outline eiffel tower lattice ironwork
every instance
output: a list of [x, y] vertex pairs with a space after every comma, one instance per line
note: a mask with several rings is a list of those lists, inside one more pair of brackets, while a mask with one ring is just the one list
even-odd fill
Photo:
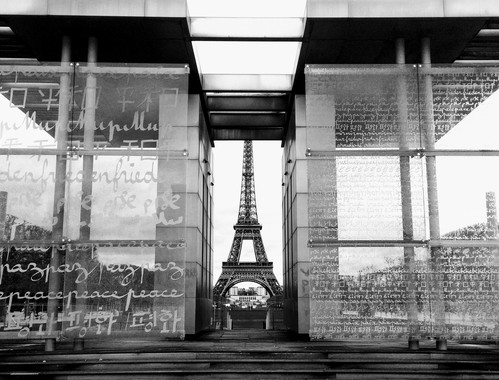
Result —
[[[258, 221], [255, 192], [253, 158], [253, 148], [251, 140], [245, 140], [244, 145], [242, 175], [241, 194], [237, 224], [234, 225], [235, 233], [230, 252], [227, 261], [222, 263], [222, 272], [214, 288], [214, 298], [224, 296], [231, 287], [240, 282], [254, 282], [264, 287], [269, 293], [272, 296], [282, 293], [282, 289], [275, 276], [273, 270], [273, 263], [268, 261], [261, 235], [262, 226]], [[240, 258], [243, 240], [252, 240], [253, 244], [256, 262], [240, 262]]]

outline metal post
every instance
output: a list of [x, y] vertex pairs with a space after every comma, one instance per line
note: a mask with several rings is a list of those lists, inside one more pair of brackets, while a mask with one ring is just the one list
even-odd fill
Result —
[[[4, 191], [0, 191], [0, 241], [3, 241], [5, 237], [5, 233], [6, 219], [7, 215], [6, 213], [7, 207], [8, 193]], [[1, 252], [0, 254], [0, 259], [1, 257]]]
[[[440, 235], [438, 194], [436, 164], [436, 156], [426, 156], [427, 189], [428, 199], [430, 240], [440, 240]], [[443, 294], [438, 265], [438, 260], [440, 253], [440, 249], [432, 246], [430, 254], [434, 281], [431, 291], [434, 293], [432, 309], [435, 316], [435, 324], [440, 329], [444, 329], [445, 325]], [[433, 112], [433, 104], [432, 79], [430, 75], [426, 75], [422, 84], [423, 98], [427, 117], [425, 121], [425, 149], [430, 150], [435, 150], [435, 130]], [[430, 38], [423, 38], [421, 42], [421, 56], [422, 64], [426, 67], [431, 67], [431, 59]], [[445, 337], [438, 336], [436, 342], [437, 349], [442, 350], [447, 350], [447, 341]]]
[[[429, 217], [430, 235], [430, 239], [440, 239], [439, 213], [436, 170], [436, 156], [426, 156], [426, 165], [428, 188]], [[428, 150], [435, 150], [435, 128], [433, 118], [433, 104], [432, 83], [432, 79], [430, 75], [426, 75], [423, 82], [424, 99], [427, 116], [425, 128], [425, 148]], [[422, 64], [427, 67], [431, 66], [430, 40], [427, 37], [422, 40]]]
[[[81, 218], [80, 239], [85, 240], [90, 239], [91, 208], [93, 159], [93, 155], [83, 155], [83, 161], [82, 204], [86, 206], [81, 208]], [[93, 73], [89, 73], [86, 79], [85, 96], [84, 129], [84, 139], [83, 144], [85, 150], [92, 150], [94, 145], [96, 105], [96, 78]], [[96, 66], [97, 52], [97, 39], [94, 37], [90, 37], [88, 43], [88, 60], [87, 64], [89, 68]]]
[[[52, 230], [52, 240], [56, 242], [60, 242], [63, 236], [65, 191], [66, 159], [65, 155], [56, 155], [56, 162], [55, 185], [54, 191], [53, 212], [54, 224]], [[69, 73], [62, 73], [60, 79], [60, 85], [58, 115], [55, 134], [56, 139], [57, 149], [63, 150], [67, 149], [67, 142], [69, 119], [70, 87], [70, 77]], [[47, 315], [45, 347], [45, 351], [51, 351], [55, 350], [55, 333], [57, 329], [57, 325], [60, 301], [56, 299], [48, 299], [47, 306]], [[71, 56], [71, 42], [69, 36], [63, 36], [62, 43], [61, 67], [69, 68]], [[60, 291], [61, 285], [61, 274], [56, 271], [50, 272], [48, 290], [49, 294], [56, 294]], [[64, 252], [52, 246], [50, 266], [57, 269], [60, 265]]]
[[225, 304], [221, 303], [221, 330], [224, 330], [224, 305]]
[[212, 304], [213, 312], [213, 316], [212, 325], [214, 330], [216, 330], [216, 304]]
[[[5, 191], [0, 191], [0, 242], [5, 241], [5, 231], [7, 219], [7, 209], [8, 193]], [[2, 300], [0, 303], [0, 317], [6, 318], [6, 301]], [[8, 252], [8, 247], [3, 245], [0, 249], [0, 266], [3, 265], [3, 251]], [[0, 284], [1, 282], [1, 273], [0, 275]]]
[[405, 56], [405, 39], [403, 38], [397, 38], [395, 42], [396, 63], [399, 64], [404, 64], [406, 63]]
[[[408, 274], [406, 304], [409, 334], [409, 349], [419, 349], [419, 330], [417, 316], [417, 308], [415, 286], [413, 275], [415, 271], [415, 260], [414, 247], [404, 247], [404, 256], [405, 270]], [[402, 214], [402, 224], [403, 240], [411, 242], [414, 238], [412, 212], [411, 179], [410, 160], [410, 156], [400, 156], [400, 170], [401, 192]], [[399, 138], [399, 146], [400, 150], [408, 150], [410, 147], [408, 124], [407, 95], [407, 85], [405, 77], [402, 74], [397, 80], [397, 95], [398, 123], [400, 127]], [[405, 64], [405, 40], [400, 38], [396, 40], [396, 63], [401, 65]]]
[[[80, 240], [90, 240], [90, 232], [92, 200], [92, 184], [93, 162], [93, 155], [83, 155], [83, 173], [81, 203], [80, 214]], [[86, 80], [85, 95], [84, 126], [84, 138], [83, 145], [85, 150], [92, 150], [94, 146], [95, 123], [97, 91], [97, 83], [96, 76], [92, 73], [88, 73]], [[87, 67], [91, 68], [96, 66], [97, 58], [97, 39], [89, 36], [88, 45]], [[88, 267], [89, 255], [91, 249], [82, 249], [77, 257], [82, 267]], [[76, 307], [83, 317], [85, 316], [87, 307], [87, 301], [83, 298], [76, 301]], [[75, 338], [74, 343], [74, 350], [83, 350], [84, 341], [83, 338]], [[82, 294], [87, 290], [87, 286], [86, 282], [77, 283], [77, 293]]]

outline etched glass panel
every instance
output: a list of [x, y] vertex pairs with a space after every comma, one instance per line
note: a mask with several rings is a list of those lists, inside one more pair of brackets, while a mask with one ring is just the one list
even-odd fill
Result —
[[330, 160], [310, 160], [308, 163], [308, 213], [309, 241], [325, 243], [338, 239], [338, 216], [337, 183], [336, 160], [332, 159]]
[[[28, 149], [48, 150], [56, 148], [56, 132], [60, 112], [68, 114], [71, 110], [71, 105], [69, 101], [71, 94], [70, 84], [73, 74], [73, 68], [68, 65], [64, 66], [0, 66], [0, 148], [13, 150]], [[69, 127], [63, 118], [61, 127], [64, 131]]]
[[498, 337], [499, 312], [498, 305], [499, 283], [498, 284], [499, 252], [497, 247], [478, 246], [447, 247], [436, 250], [435, 257], [435, 276], [438, 280], [434, 285], [433, 310], [440, 310], [440, 335], [452, 339], [461, 340], [484, 341], [489, 340], [496, 341]]
[[[308, 160], [309, 186], [309, 239], [313, 242], [330, 242], [336, 240], [404, 240], [401, 183], [401, 170], [399, 157], [385, 156], [356, 156], [354, 157], [341, 157], [326, 159], [312, 159]], [[412, 239], [424, 240], [427, 235], [425, 217], [425, 198], [422, 160], [418, 157], [410, 159], [408, 182], [409, 181], [410, 212], [407, 216], [411, 223], [410, 231], [406, 228], [406, 235], [410, 235]]]
[[434, 65], [430, 68], [425, 67], [419, 68], [419, 73], [421, 109], [421, 120], [424, 124], [426, 132], [424, 144], [426, 148], [475, 150], [480, 149], [499, 149], [499, 129], [496, 122], [499, 115], [499, 67], [482, 67], [444, 66]]
[[[63, 113], [68, 115], [70, 111], [69, 97], [70, 93], [69, 86], [73, 71], [72, 67], [50, 66], [0, 66], [0, 192], [4, 200], [2, 204], [6, 214], [0, 222], [0, 241], [10, 241], [13, 245], [17, 241], [41, 241], [50, 239], [53, 221], [52, 213], [56, 183], [56, 163], [64, 161], [66, 157], [54, 156], [58, 147], [56, 133], [58, 129], [66, 130], [68, 124], [59, 122], [59, 114]], [[66, 151], [66, 145], [61, 145], [62, 153]]]
[[[497, 244], [498, 233], [496, 195], [499, 190], [499, 183], [493, 174], [497, 169], [499, 162], [498, 156], [482, 157], [482, 150], [498, 150], [497, 128], [499, 75], [499, 67], [489, 67], [437, 66], [420, 68], [421, 113], [425, 131], [425, 147], [429, 152], [435, 148], [438, 156], [432, 157], [430, 153], [426, 160], [427, 171], [430, 175], [428, 187], [430, 210], [430, 218], [437, 218], [439, 236], [433, 234], [433, 239], [444, 239], [443, 246], [430, 249], [434, 258], [434, 276], [437, 280], [433, 285], [432, 291], [434, 295], [432, 308], [439, 311], [438, 325], [440, 334], [447, 338], [463, 340], [497, 340]], [[458, 151], [455, 155], [445, 156], [445, 150]], [[434, 200], [430, 200], [432, 191]], [[458, 240], [454, 242], [444, 240]]]
[[[20, 91], [11, 91], [15, 96], [7, 101], [17, 106], [6, 116], [12, 118], [1, 124], [5, 131], [0, 143], [8, 148], [2, 151], [0, 181], [0, 220], [2, 247], [0, 282], [0, 339], [19, 338], [37, 339], [63, 337], [71, 339], [89, 339], [127, 335], [154, 338], [182, 338], [184, 334], [185, 265], [187, 196], [187, 70], [184, 66], [167, 68], [151, 67], [80, 67], [75, 68], [73, 80], [68, 81], [70, 73], [62, 70], [61, 78], [51, 78], [44, 67], [33, 75], [22, 104], [16, 97]], [[51, 93], [59, 108], [52, 104], [36, 120], [32, 112], [44, 102], [32, 103], [31, 93], [42, 96], [49, 79], [59, 79], [61, 91]], [[23, 144], [16, 148], [13, 132], [18, 133]], [[20, 119], [23, 127], [11, 127]]]
[[[407, 338], [411, 335], [421, 338], [432, 335], [434, 318], [430, 305], [431, 296], [429, 255], [427, 249], [422, 248], [386, 247], [377, 247], [353, 248], [342, 247], [338, 248], [311, 248], [311, 299], [311, 339], [317, 340], [350, 339], [388, 339]], [[325, 249], [329, 251], [326, 261], [324, 255]]]
[[57, 190], [61, 182], [59, 167], [66, 162], [66, 144], [58, 142], [58, 134], [66, 134], [68, 123], [67, 116], [71, 109], [69, 101], [70, 93], [69, 85], [73, 70], [70, 66], [47, 66], [0, 66], [0, 339], [41, 338], [48, 336], [46, 325], [49, 288], [50, 265], [52, 257], [52, 242], [61, 240], [54, 232], [63, 223], [58, 218], [58, 210], [62, 204]]
[[330, 151], [338, 148], [370, 149], [375, 148], [397, 148], [406, 149], [420, 147], [417, 71], [414, 67], [397, 65], [389, 66], [327, 66], [309, 65], [306, 69], [306, 87], [307, 147], [313, 151]]

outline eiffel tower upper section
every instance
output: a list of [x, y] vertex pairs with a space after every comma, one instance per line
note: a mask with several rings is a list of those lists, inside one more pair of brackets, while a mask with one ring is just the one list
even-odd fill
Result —
[[235, 236], [227, 262], [239, 262], [242, 246], [242, 240], [253, 240], [255, 255], [257, 262], [268, 262], [260, 233], [262, 226], [258, 220], [256, 201], [254, 177], [253, 150], [252, 140], [244, 140], [242, 176], [240, 201], [237, 224], [234, 225], [235, 232]]
[[244, 141], [242, 177], [241, 192], [239, 209], [237, 225], [235, 227], [239, 226], [242, 227], [247, 226], [256, 227], [261, 229], [261, 226], [258, 221], [254, 180], [253, 149], [251, 140]]

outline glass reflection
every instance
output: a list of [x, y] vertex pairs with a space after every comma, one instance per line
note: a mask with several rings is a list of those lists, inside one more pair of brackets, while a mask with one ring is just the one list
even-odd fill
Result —
[[437, 65], [432, 68], [422, 70], [420, 77], [420, 85], [422, 93], [421, 102], [422, 121], [426, 124], [432, 124], [436, 149], [499, 149], [496, 137], [498, 132], [494, 122], [499, 113], [497, 105], [499, 100], [497, 91], [499, 87], [499, 76], [497, 68], [463, 67], [441, 67]]
[[20, 155], [0, 156], [0, 191], [4, 192], [7, 218], [4, 232], [5, 240], [44, 240], [50, 238], [53, 222], [52, 212], [54, 192], [54, 178], [55, 156], [41, 156], [37, 157]]

